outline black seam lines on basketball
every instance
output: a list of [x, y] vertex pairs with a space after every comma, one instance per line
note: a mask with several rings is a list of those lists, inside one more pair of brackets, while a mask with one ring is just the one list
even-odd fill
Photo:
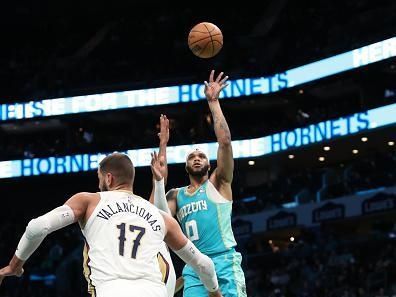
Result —
[[[190, 32], [204, 33], [208, 33], [205, 31], [195, 30], [191, 30]], [[208, 31], [209, 33], [213, 32], [216, 28], [217, 27], [213, 27], [212, 30]], [[206, 26], [205, 24], [206, 29], [208, 30]]]
[[[195, 41], [192, 43], [190, 43], [190, 49], [191, 47], [191, 46], [198, 42], [199, 42], [209, 37], [207, 36], [205, 37]], [[211, 36], [216, 36], [221, 35], [221, 33], [217, 33], [212, 35], [208, 34]], [[208, 32], [203, 32], [206, 33]]]
[[206, 28], [209, 34], [211, 40], [212, 48], [212, 57], [214, 54], [214, 48], [213, 39], [211, 34], [211, 30], [210, 32], [208, 28], [205, 23], [204, 25]]
[[190, 32], [202, 33], [206, 34], [204, 33], [208, 33], [205, 31], [191, 30]]
[[209, 33], [213, 32], [216, 28], [215, 25], [212, 29], [212, 30], [209, 31]]
[[199, 52], [198, 56], [200, 56], [203, 51], [205, 50], [209, 43], [211, 43], [209, 40], [200, 52]]
[[223, 46], [223, 42], [222, 44], [221, 42], [217, 40], [213, 40], [213, 42], [217, 42], [218, 43], [222, 46]]

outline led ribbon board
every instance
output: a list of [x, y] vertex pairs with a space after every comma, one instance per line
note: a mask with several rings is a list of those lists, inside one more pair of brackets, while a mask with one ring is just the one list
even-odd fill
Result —
[[[0, 105], [0, 121], [15, 120], [90, 112], [168, 104], [196, 101], [204, 99], [203, 84], [193, 84], [175, 86], [98, 94], [73, 97], [38, 100], [21, 103], [4, 104]], [[322, 78], [383, 60], [391, 57], [396, 56], [396, 37], [382, 41], [302, 66], [285, 71], [271, 76], [231, 80], [229, 85], [222, 93], [221, 98], [231, 98], [271, 93], [296, 86]]]
[[[360, 113], [356, 113], [351, 115], [314, 124], [304, 127], [278, 133], [260, 138], [234, 141], [232, 142], [234, 158], [256, 157], [296, 148], [336, 138], [353, 134], [396, 123], [396, 104], [392, 104], [386, 106], [373, 109]], [[0, 162], [0, 178], [8, 178], [26, 176], [34, 176], [46, 174], [58, 174], [89, 171], [97, 169], [98, 163], [106, 154], [102, 153], [86, 154], [17, 160], [6, 161]], [[172, 146], [167, 148], [167, 159], [169, 164], [184, 163], [186, 155], [194, 148], [200, 148], [206, 152], [210, 160], [216, 159], [217, 155], [217, 143], [202, 143], [204, 144]], [[133, 161], [134, 165], [137, 167], [150, 165], [151, 157], [150, 153], [158, 148], [148, 148], [125, 151]]]

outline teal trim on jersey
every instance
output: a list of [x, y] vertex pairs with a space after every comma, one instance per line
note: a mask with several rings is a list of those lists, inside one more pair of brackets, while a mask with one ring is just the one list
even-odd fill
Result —
[[237, 245], [233, 234], [231, 223], [231, 219], [230, 219], [232, 212], [232, 202], [229, 203], [224, 203], [216, 204], [217, 208], [218, 220], [220, 232], [222, 237], [223, 243], [226, 249], [229, 249]]
[[[233, 257], [232, 262], [232, 267], [234, 276], [234, 280], [237, 293], [237, 295], [235, 296], [242, 297], [247, 297], [246, 288], [244, 273], [241, 267], [242, 257], [240, 253], [233, 253], [232, 256]], [[227, 296], [229, 295], [225, 295], [223, 296]]]
[[187, 187], [179, 188], [177, 196], [177, 217], [181, 225], [183, 231], [202, 253], [208, 255], [220, 253], [227, 251], [236, 246], [236, 242], [232, 230], [231, 224], [232, 202], [218, 203], [215, 198], [210, 196], [207, 188], [209, 181], [205, 181], [195, 192], [191, 194], [187, 192]]

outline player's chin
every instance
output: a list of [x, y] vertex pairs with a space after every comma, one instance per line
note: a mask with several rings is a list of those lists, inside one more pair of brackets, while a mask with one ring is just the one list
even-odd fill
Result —
[[190, 175], [194, 176], [201, 177], [206, 175], [208, 171], [205, 167], [201, 167], [197, 168], [192, 168], [190, 172], [189, 171]]

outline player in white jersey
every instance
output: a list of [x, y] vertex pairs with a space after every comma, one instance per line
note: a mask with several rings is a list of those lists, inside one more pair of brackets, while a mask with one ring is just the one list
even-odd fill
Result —
[[[158, 264], [157, 256], [163, 239], [182, 260], [195, 268], [209, 292], [209, 296], [221, 296], [213, 263], [210, 259], [199, 252], [195, 247], [183, 234], [177, 222], [169, 215], [160, 211], [147, 201], [133, 193], [134, 167], [128, 156], [120, 153], [114, 153], [103, 159], [98, 168], [99, 187], [102, 193], [79, 193], [73, 196], [63, 205], [42, 216], [30, 221], [19, 243], [16, 251], [8, 266], [0, 269], [0, 283], [6, 276], [19, 275], [23, 274], [23, 266], [26, 261], [38, 247], [48, 234], [78, 221], [87, 242], [88, 252], [88, 266], [90, 270], [90, 279], [93, 290], [93, 295], [98, 297], [167, 296], [166, 290]], [[163, 179], [159, 170], [154, 161], [152, 168], [156, 181], [156, 191], [161, 191], [160, 195], [165, 196]]]

